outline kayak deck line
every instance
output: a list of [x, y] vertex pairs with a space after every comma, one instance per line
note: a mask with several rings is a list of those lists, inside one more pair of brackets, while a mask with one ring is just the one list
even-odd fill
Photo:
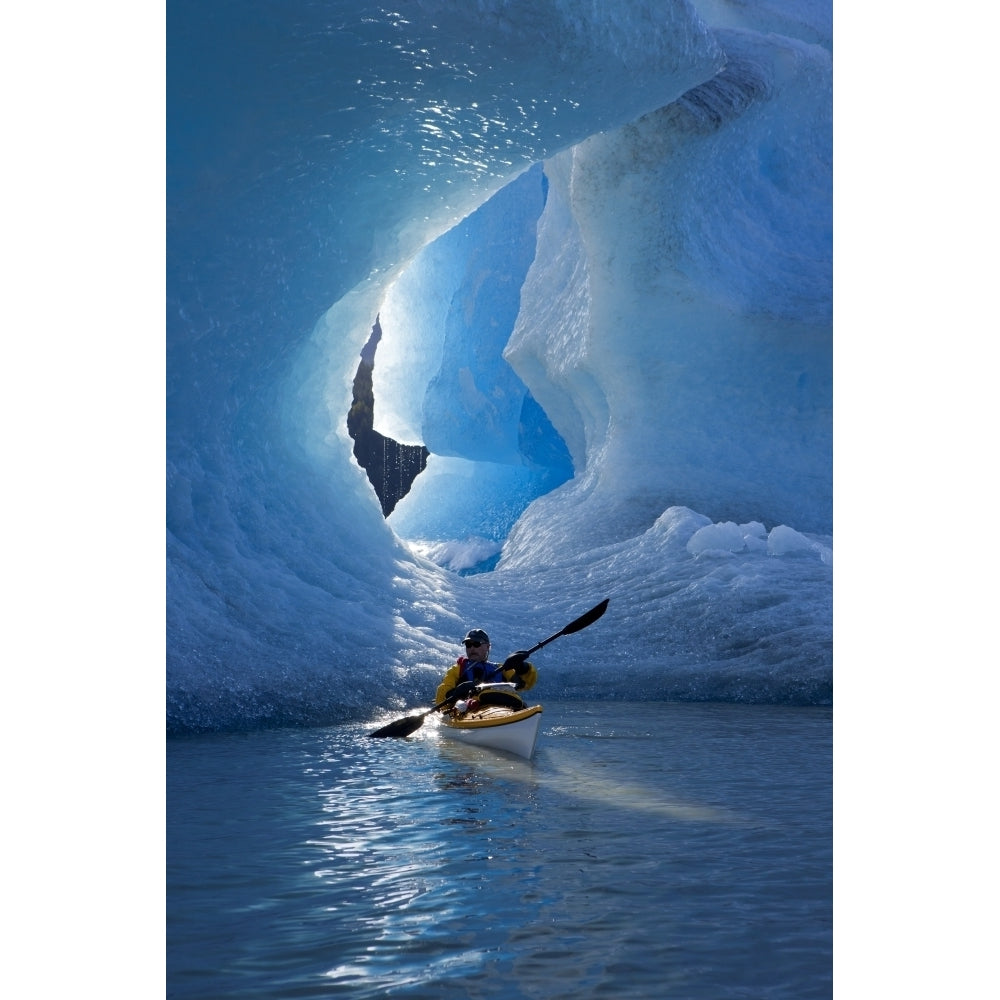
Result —
[[542, 705], [531, 706], [519, 711], [513, 711], [504, 707], [491, 705], [481, 707], [469, 712], [464, 716], [446, 717], [444, 721], [445, 725], [460, 729], [490, 728], [515, 724], [542, 712]]

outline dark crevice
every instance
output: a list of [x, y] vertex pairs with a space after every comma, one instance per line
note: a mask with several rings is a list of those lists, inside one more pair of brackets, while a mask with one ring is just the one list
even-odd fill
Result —
[[372, 379], [375, 351], [383, 333], [377, 317], [369, 340], [361, 354], [361, 360], [354, 380], [352, 405], [347, 417], [348, 431], [354, 442], [354, 455], [359, 464], [364, 468], [380, 502], [384, 517], [388, 517], [400, 499], [408, 493], [416, 476], [425, 468], [429, 451], [422, 445], [403, 445], [373, 430], [373, 415], [374, 403]]

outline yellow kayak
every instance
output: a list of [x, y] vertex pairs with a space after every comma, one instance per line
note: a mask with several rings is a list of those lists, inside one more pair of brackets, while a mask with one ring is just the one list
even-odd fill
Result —
[[446, 737], [468, 744], [506, 752], [528, 759], [533, 755], [541, 718], [542, 706], [527, 706], [513, 690], [513, 685], [507, 684], [480, 685], [474, 696], [466, 701], [460, 701], [450, 710], [443, 713], [441, 730]]

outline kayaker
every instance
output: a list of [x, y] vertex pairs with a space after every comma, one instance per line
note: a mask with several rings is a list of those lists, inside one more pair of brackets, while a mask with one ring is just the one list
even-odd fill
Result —
[[501, 664], [489, 661], [490, 641], [488, 634], [483, 629], [473, 628], [468, 632], [463, 641], [466, 655], [458, 657], [455, 663], [447, 672], [437, 690], [436, 701], [440, 703], [453, 696], [464, 697], [470, 694], [475, 684], [486, 682], [513, 682], [517, 690], [526, 690], [531, 688], [537, 680], [537, 669], [527, 660], [528, 652], [518, 651], [512, 654]]

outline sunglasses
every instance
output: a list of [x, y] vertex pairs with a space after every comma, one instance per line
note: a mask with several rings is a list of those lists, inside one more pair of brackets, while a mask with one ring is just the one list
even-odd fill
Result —
[[485, 644], [479, 641], [465, 640], [464, 645], [468, 648], [470, 647], [474, 648], [478, 648]]

